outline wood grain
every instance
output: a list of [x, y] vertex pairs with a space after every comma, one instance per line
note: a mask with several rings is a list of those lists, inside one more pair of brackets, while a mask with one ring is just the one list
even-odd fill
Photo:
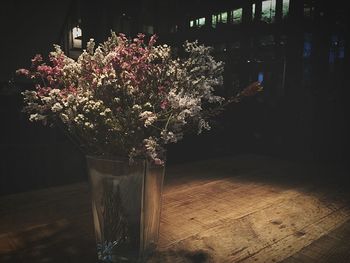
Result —
[[[302, 262], [334, 262], [341, 263], [350, 262], [350, 215], [347, 173], [338, 166], [302, 163], [274, 159], [266, 157], [249, 155], [223, 158], [171, 166], [167, 167], [165, 181], [161, 214], [160, 235], [158, 252], [147, 261], [150, 263], [203, 262], [281, 262], [285, 263]], [[0, 262], [10, 263], [15, 262], [95, 262], [95, 244], [88, 184], [83, 183], [0, 197]]]

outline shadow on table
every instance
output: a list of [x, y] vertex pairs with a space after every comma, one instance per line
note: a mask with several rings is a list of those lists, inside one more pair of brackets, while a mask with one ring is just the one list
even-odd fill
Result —
[[88, 263], [95, 263], [96, 261], [95, 240], [83, 233], [79, 234], [77, 229], [66, 220], [61, 220], [51, 224], [37, 226], [26, 230], [0, 236], [0, 263], [38, 263], [42, 262], [51, 263], [81, 262]]
[[[67, 263], [71, 262], [78, 263], [97, 263], [94, 237], [80, 229], [78, 225], [67, 220], [59, 220], [54, 223], [37, 226], [21, 231], [6, 234], [0, 236], [0, 263], [38, 263], [42, 262], [49, 263]], [[174, 250], [156, 252], [146, 263], [213, 263], [212, 259], [209, 254], [202, 250], [194, 251]]]

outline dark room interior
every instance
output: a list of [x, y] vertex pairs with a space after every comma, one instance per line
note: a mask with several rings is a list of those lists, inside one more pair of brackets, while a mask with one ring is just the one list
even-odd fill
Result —
[[[0, 3], [0, 32], [2, 37], [0, 52], [0, 114], [2, 122], [0, 132], [0, 262], [8, 263], [49, 262], [180, 262], [220, 262], [350, 263], [350, 240], [349, 115], [349, 43], [350, 23], [346, 5], [341, 1], [293, 0], [127, 0], [101, 0], [97, 2], [80, 0], [34, 1], [13, 0]], [[16, 70], [31, 67], [31, 58], [40, 53], [45, 59], [56, 43], [68, 57], [78, 61], [87, 48], [87, 42], [92, 38], [100, 44], [111, 35], [111, 31], [124, 34], [126, 39], [132, 39], [142, 32], [147, 41], [157, 35], [157, 45], [167, 45], [181, 55], [184, 41], [194, 41], [212, 48], [211, 53], [215, 60], [223, 62], [223, 83], [212, 92], [226, 99], [243, 94], [252, 83], [260, 83], [262, 90], [227, 105], [222, 112], [209, 120], [210, 130], [197, 135], [196, 131], [185, 134], [183, 140], [167, 145], [164, 184], [160, 184], [158, 233], [155, 251], [140, 261], [101, 256], [95, 240], [96, 224], [91, 205], [93, 179], [89, 178], [92, 167], [83, 151], [58, 126], [49, 127], [30, 121], [23, 109], [25, 103], [22, 92], [35, 89], [32, 80], [16, 75]], [[141, 219], [147, 214], [147, 203], [142, 203]], [[147, 190], [142, 189], [142, 200], [147, 200]], [[145, 171], [153, 171], [147, 160]], [[127, 231], [136, 231], [130, 223]], [[140, 240], [147, 240], [145, 233]]]

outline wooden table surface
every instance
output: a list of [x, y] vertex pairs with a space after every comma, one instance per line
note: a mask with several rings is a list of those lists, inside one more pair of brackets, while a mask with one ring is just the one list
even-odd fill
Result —
[[[296, 262], [339, 263], [350, 262], [350, 197], [346, 172], [335, 165], [317, 165], [279, 160], [261, 156], [246, 155], [168, 166], [164, 188], [160, 233], [159, 251], [148, 262], [170, 263], [185, 262], [277, 262], [292, 263]], [[94, 237], [88, 183], [81, 183], [0, 197], [0, 263], [61, 262], [88, 263], [96, 262]]]

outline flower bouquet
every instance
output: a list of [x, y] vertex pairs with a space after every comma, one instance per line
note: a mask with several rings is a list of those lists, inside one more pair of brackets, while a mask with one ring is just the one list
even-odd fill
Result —
[[222, 85], [224, 64], [215, 60], [210, 54], [211, 48], [194, 42], [185, 42], [183, 56], [177, 57], [168, 45], [156, 45], [156, 36], [150, 37], [149, 41], [145, 41], [145, 36], [140, 34], [132, 40], [123, 35], [112, 32], [110, 37], [103, 43], [95, 47], [95, 43], [92, 39], [87, 43], [87, 47], [76, 61], [66, 56], [59, 46], [55, 45], [55, 50], [49, 54], [49, 62], [45, 63], [41, 55], [34, 56], [30, 69], [19, 69], [18, 73], [31, 79], [35, 84], [35, 90], [27, 90], [23, 92], [25, 104], [24, 111], [29, 114], [30, 121], [40, 121], [44, 124], [55, 125], [63, 129], [69, 136], [86, 154], [92, 188], [93, 213], [100, 260], [107, 261], [122, 260], [136, 260], [154, 248], [158, 239], [161, 192], [164, 173], [165, 153], [165, 145], [181, 140], [186, 131], [195, 129], [198, 133], [210, 129], [208, 118], [222, 109], [226, 104], [239, 100], [241, 96], [253, 95], [262, 88], [256, 83], [226, 101], [222, 97], [214, 94], [215, 87]]

